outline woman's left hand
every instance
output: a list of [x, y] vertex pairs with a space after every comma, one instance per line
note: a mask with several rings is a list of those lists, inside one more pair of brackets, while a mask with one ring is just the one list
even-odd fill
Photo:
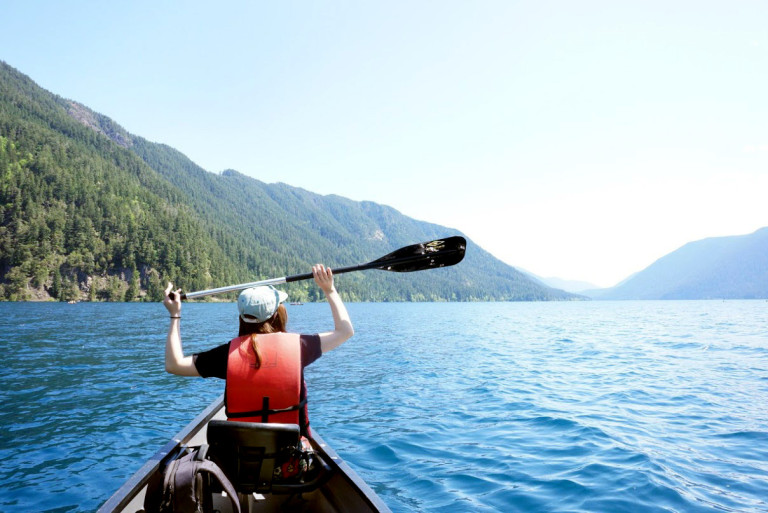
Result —
[[174, 297], [175, 298], [171, 299], [170, 294], [173, 288], [172, 283], [169, 282], [167, 287], [165, 291], [165, 296], [163, 302], [163, 304], [169, 312], [170, 316], [175, 317], [180, 317], [181, 307], [181, 289], [174, 290]]

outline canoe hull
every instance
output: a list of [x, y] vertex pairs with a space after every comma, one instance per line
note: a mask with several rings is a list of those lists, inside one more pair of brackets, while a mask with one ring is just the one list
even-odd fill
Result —
[[[352, 512], [389, 512], [390, 510], [368, 485], [324, 441], [319, 435], [313, 433], [312, 443], [314, 450], [331, 466], [331, 478], [318, 490], [295, 497], [280, 495], [249, 496], [249, 510], [264, 512], [285, 510], [287, 505], [293, 511]], [[170, 441], [146, 462], [97, 512], [101, 513], [124, 512], [134, 513], [142, 509], [147, 484], [152, 476], [162, 471], [166, 464], [177, 456], [184, 448], [207, 443], [206, 436], [208, 422], [215, 419], [225, 419], [223, 400], [222, 395], [202, 412]], [[223, 513], [230, 510], [229, 500], [214, 494], [214, 506]]]

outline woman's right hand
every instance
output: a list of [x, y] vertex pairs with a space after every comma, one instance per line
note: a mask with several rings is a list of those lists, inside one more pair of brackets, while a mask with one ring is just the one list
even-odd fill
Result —
[[315, 264], [312, 269], [314, 280], [318, 287], [322, 289], [325, 294], [327, 295], [335, 291], [332, 269], [326, 267], [322, 264]]

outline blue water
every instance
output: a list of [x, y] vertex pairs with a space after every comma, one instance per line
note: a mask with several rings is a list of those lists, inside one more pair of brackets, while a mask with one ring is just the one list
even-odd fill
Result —
[[[348, 304], [357, 331], [354, 338], [307, 369], [312, 425], [354, 467], [394, 511], [663, 512], [768, 511], [768, 301], [673, 301], [667, 302], [505, 303], [487, 304]], [[160, 304], [82, 304], [0, 303], [0, 346], [5, 364], [0, 369], [0, 512], [93, 511], [168, 440], [224, 389], [221, 381], [174, 377], [162, 371], [167, 315]], [[230, 339], [236, 315], [233, 304], [185, 304], [181, 329], [187, 352], [205, 349]], [[311, 333], [333, 326], [325, 303], [289, 307], [290, 330]]]

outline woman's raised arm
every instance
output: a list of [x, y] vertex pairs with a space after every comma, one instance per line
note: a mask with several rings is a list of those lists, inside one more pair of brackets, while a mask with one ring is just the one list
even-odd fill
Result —
[[326, 268], [321, 264], [313, 266], [313, 274], [315, 282], [325, 294], [332, 311], [334, 323], [334, 330], [330, 332], [320, 333], [321, 348], [323, 353], [327, 352], [339, 346], [354, 335], [354, 329], [348, 313], [334, 285], [333, 275], [330, 268]]
[[180, 332], [181, 310], [181, 290], [176, 290], [174, 299], [171, 299], [169, 295], [172, 290], [172, 284], [168, 282], [168, 286], [165, 291], [165, 296], [163, 303], [170, 315], [170, 325], [166, 341], [165, 354], [165, 370], [172, 374], [183, 376], [200, 376], [194, 364], [194, 360], [192, 356], [184, 356], [183, 351]]

